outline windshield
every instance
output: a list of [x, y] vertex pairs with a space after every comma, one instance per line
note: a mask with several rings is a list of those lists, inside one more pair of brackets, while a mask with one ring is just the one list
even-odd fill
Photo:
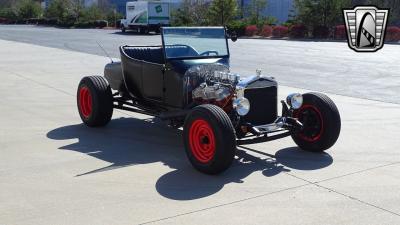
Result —
[[212, 28], [209, 27], [205, 28], [163, 28], [163, 39], [165, 48], [166, 58], [200, 58], [221, 57], [225, 57], [229, 55], [228, 50], [225, 32], [224, 28]]

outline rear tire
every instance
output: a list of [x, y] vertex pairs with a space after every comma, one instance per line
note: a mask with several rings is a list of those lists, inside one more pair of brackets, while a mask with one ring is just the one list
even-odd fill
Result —
[[184, 143], [187, 156], [193, 167], [202, 172], [208, 174], [217, 174], [222, 172], [229, 168], [234, 158], [236, 147], [236, 138], [233, 126], [229, 117], [222, 109], [214, 105], [202, 105], [193, 109], [186, 118], [184, 126], [183, 135]]
[[144, 34], [143, 35], [147, 33], [147, 28], [143, 27], [140, 27], [139, 30], [140, 34]]
[[333, 101], [326, 95], [319, 93], [307, 93], [303, 95], [303, 106], [299, 109], [294, 111], [293, 117], [298, 118], [300, 122], [302, 122], [304, 126], [304, 130], [292, 135], [292, 138], [299, 147], [304, 150], [314, 152], [322, 152], [333, 146], [336, 142], [339, 136], [341, 128], [341, 120], [339, 112]]
[[82, 120], [87, 126], [92, 127], [96, 127], [105, 126], [111, 119], [113, 112], [113, 98], [110, 86], [107, 81], [103, 77], [99, 76], [89, 76], [83, 78], [80, 83], [78, 87], [77, 94], [77, 104], [79, 113]]
[[161, 29], [162, 25], [160, 24], [154, 29], [156, 30], [154, 30], [156, 34], [160, 34], [161, 33]]

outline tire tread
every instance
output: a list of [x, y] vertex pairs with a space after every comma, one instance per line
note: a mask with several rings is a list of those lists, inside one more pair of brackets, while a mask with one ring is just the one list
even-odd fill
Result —
[[307, 101], [315, 101], [321, 108], [320, 110], [324, 111], [328, 116], [326, 117], [324, 122], [327, 128], [328, 129], [324, 130], [325, 134], [321, 139], [315, 143], [310, 143], [299, 139], [296, 135], [292, 135], [293, 139], [299, 147], [307, 151], [320, 152], [327, 150], [335, 144], [340, 134], [341, 126], [341, 120], [339, 111], [336, 105], [327, 95], [320, 93], [310, 92], [303, 95]]
[[[111, 90], [110, 86], [104, 77], [100, 76], [88, 76], [81, 79], [77, 93], [77, 101], [79, 101], [79, 92], [80, 88], [84, 85], [90, 89], [92, 96], [93, 108], [92, 115], [87, 119], [80, 114], [82, 121], [87, 125], [91, 127], [96, 127], [105, 126], [111, 119], [113, 112], [113, 99]], [[78, 108], [79, 111], [79, 105]]]
[[[187, 155], [193, 166], [200, 171], [207, 174], [217, 174], [222, 172], [226, 170], [231, 164], [233, 160], [235, 154], [236, 148], [236, 137], [234, 128], [229, 117], [220, 107], [213, 105], [207, 104], [206, 104], [195, 107], [193, 110], [187, 117], [185, 121], [184, 130], [183, 136]], [[213, 161], [208, 165], [199, 165], [196, 161], [191, 155], [190, 145], [188, 139], [188, 131], [193, 118], [201, 117], [198, 115], [201, 115], [205, 118], [209, 118], [215, 132], [216, 138], [220, 138], [220, 140], [217, 140], [217, 148]]]

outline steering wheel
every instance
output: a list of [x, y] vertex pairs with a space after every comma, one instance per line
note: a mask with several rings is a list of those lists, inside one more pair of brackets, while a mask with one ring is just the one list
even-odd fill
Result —
[[200, 54], [200, 56], [210, 56], [211, 53], [215, 54], [217, 57], [219, 53], [217, 52], [219, 51], [211, 50], [210, 51], [206, 51]]

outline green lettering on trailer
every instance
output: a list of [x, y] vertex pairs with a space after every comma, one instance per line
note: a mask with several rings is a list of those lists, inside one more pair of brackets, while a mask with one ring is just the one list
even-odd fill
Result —
[[155, 5], [155, 9], [157, 13], [161, 13], [163, 10], [162, 11], [162, 6], [161, 5], [157, 5], [156, 7]]

